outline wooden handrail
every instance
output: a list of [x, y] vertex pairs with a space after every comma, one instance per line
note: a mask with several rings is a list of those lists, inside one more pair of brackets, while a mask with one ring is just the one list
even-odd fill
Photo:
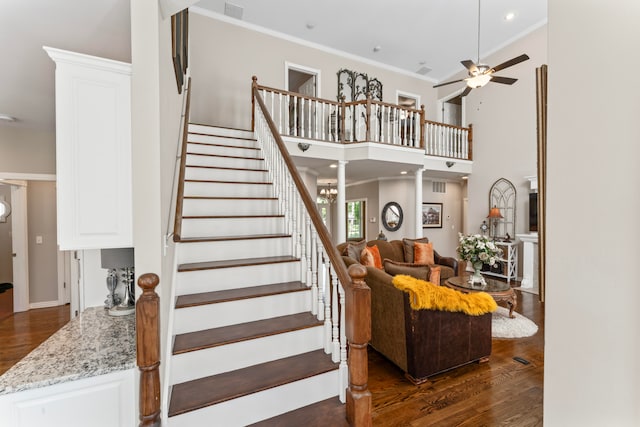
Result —
[[330, 236], [317, 210], [316, 206], [299, 174], [282, 138], [277, 130], [275, 123], [271, 117], [258, 89], [257, 81], [257, 77], [253, 75], [253, 93], [256, 100], [265, 117], [270, 130], [274, 137], [277, 146], [290, 173], [307, 211], [313, 224], [334, 268], [340, 282], [344, 284], [351, 283], [347, 270], [337, 249], [333, 244]]
[[159, 285], [159, 277], [151, 272], [141, 276], [138, 280], [138, 285], [144, 291], [136, 303], [136, 332], [137, 362], [140, 373], [139, 404], [139, 411], [140, 427], [147, 426], [161, 426], [160, 414], [161, 410], [160, 395], [160, 378], [159, 374], [160, 356], [160, 329], [159, 298], [154, 289]]
[[178, 191], [176, 201], [176, 211], [174, 217], [174, 229], [173, 238], [174, 242], [180, 241], [182, 220], [185, 172], [188, 140], [188, 129], [190, 113], [191, 81], [191, 77], [188, 78], [187, 95], [184, 119], [183, 128], [183, 132], [181, 152], [180, 168], [178, 182]]
[[451, 128], [461, 130], [469, 130], [469, 128], [453, 125], [433, 121], [429, 120], [425, 120], [425, 124], [431, 124], [436, 125], [447, 128]]
[[257, 85], [258, 89], [277, 93], [289, 96], [294, 96], [314, 101], [322, 102], [327, 104], [340, 105], [340, 102], [336, 101], [329, 100], [306, 95], [300, 93], [279, 89], [275, 88], [261, 85]]
[[[293, 180], [311, 220], [336, 274], [345, 291], [345, 320], [346, 336], [350, 351], [349, 362], [349, 382], [347, 398], [347, 412], [348, 420], [352, 425], [360, 427], [371, 427], [371, 395], [367, 388], [368, 376], [367, 344], [370, 340], [371, 330], [370, 299], [370, 291], [363, 279], [366, 275], [366, 268], [355, 268], [349, 273], [322, 220], [316, 206], [298, 172], [270, 114], [261, 96], [257, 81], [257, 76], [252, 76], [252, 85], [254, 98], [261, 110], [287, 168]], [[355, 277], [356, 283], [352, 282], [351, 277]]]

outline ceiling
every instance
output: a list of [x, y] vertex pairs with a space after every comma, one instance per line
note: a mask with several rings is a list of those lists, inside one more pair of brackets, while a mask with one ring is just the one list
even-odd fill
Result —
[[[464, 69], [459, 61], [466, 59], [478, 60], [478, 0], [398, 0], [391, 2], [376, 0], [201, 0], [195, 5], [221, 14], [225, 14], [225, 5], [230, 4], [235, 12], [241, 7], [242, 21], [335, 49], [414, 74], [424, 67], [432, 70], [423, 76], [435, 83], [441, 81]], [[480, 48], [481, 58], [494, 52], [546, 22], [547, 16], [547, 0], [484, 0], [481, 4], [481, 19]], [[516, 16], [508, 22], [504, 17], [510, 12]]]
[[[399, 0], [392, 2], [357, 0], [232, 0], [231, 4], [241, 8], [243, 21], [338, 50], [435, 82], [440, 82], [463, 70], [460, 59], [476, 60], [478, 5], [477, 0]], [[130, 0], [0, 0], [0, 39], [4, 41], [2, 50], [3, 62], [0, 72], [0, 112], [16, 117], [16, 122], [0, 121], [0, 127], [26, 128], [41, 131], [53, 131], [55, 127], [54, 102], [54, 63], [41, 47], [49, 46], [127, 62], [131, 62], [130, 31]], [[547, 0], [483, 0], [481, 13], [481, 57], [490, 54], [546, 22]], [[224, 15], [225, 0], [200, 0], [196, 5]], [[504, 19], [506, 12], [515, 12], [515, 17], [511, 22]], [[422, 66], [432, 70], [426, 74], [415, 74]]]

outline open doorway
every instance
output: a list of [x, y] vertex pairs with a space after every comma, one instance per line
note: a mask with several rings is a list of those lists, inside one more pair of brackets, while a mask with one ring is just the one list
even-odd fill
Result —
[[288, 101], [289, 129], [289, 134], [308, 138], [313, 137], [316, 126], [316, 103], [308, 101], [308, 98], [320, 98], [320, 70], [286, 62], [285, 65], [285, 87], [290, 93], [304, 95], [300, 97], [294, 95], [290, 96]]
[[10, 203], [12, 213], [5, 223], [0, 224], [0, 281], [13, 284], [13, 312], [22, 312], [32, 309], [64, 305], [70, 303], [69, 257], [66, 252], [58, 251], [57, 242], [56, 193], [55, 176], [49, 175], [16, 174], [12, 176], [3, 173], [0, 182], [0, 196]]

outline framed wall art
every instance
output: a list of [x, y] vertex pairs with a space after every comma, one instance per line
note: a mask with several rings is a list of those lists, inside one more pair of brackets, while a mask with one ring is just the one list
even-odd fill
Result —
[[422, 224], [423, 228], [442, 228], [443, 204], [441, 203], [423, 203], [422, 208]]

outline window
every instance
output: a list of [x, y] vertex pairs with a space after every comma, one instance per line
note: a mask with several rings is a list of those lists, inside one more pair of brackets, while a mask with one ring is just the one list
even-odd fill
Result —
[[365, 225], [366, 225], [365, 219], [366, 217], [365, 200], [356, 200], [354, 201], [350, 201], [346, 203], [346, 209], [347, 213], [346, 218], [347, 223], [346, 225], [347, 241], [359, 241], [365, 239], [366, 233]]

